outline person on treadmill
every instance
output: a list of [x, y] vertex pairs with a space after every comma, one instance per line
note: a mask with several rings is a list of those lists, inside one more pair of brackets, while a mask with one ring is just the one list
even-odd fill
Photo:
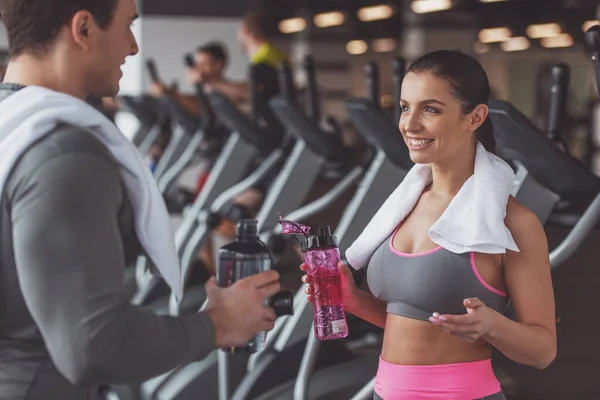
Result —
[[[384, 329], [383, 344], [374, 389], [376, 399], [506, 399], [492, 368], [491, 358], [493, 347], [514, 362], [541, 369], [548, 367], [556, 357], [557, 347], [554, 298], [547, 241], [544, 229], [538, 217], [510, 195], [514, 180], [513, 169], [494, 154], [495, 146], [493, 127], [488, 115], [490, 88], [485, 71], [476, 60], [460, 52], [443, 50], [424, 55], [409, 66], [402, 85], [401, 114], [398, 140], [404, 140], [415, 165], [346, 252], [347, 263], [357, 270], [366, 269], [367, 291], [358, 289], [349, 268], [340, 262], [342, 296], [345, 311]], [[310, 301], [316, 296], [312, 278], [305, 274], [306, 292]], [[517, 317], [513, 321], [504, 314], [510, 298]]]
[[164, 201], [139, 152], [107, 117], [83, 101], [89, 97], [112, 97], [118, 94], [122, 63], [139, 50], [131, 28], [138, 15], [136, 0], [0, 0], [0, 14], [7, 31], [11, 57], [0, 91], [0, 296], [0, 398], [15, 400], [95, 400], [103, 384], [142, 382], [170, 371], [179, 366], [205, 358], [213, 349], [241, 345], [260, 332], [273, 329], [275, 310], [265, 306], [265, 300], [280, 290], [278, 274], [272, 270], [240, 281], [229, 288], [219, 288], [213, 279], [207, 283], [208, 303], [205, 311], [182, 316], [161, 316], [131, 303], [124, 284], [126, 267], [134, 264], [139, 255], [146, 254], [180, 299], [183, 287], [175, 246]]

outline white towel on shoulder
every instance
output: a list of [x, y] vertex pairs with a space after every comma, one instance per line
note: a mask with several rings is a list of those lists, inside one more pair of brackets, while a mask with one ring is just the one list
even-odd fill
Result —
[[[500, 158], [486, 151], [482, 144], [477, 142], [474, 173], [464, 184], [442, 215], [432, 226], [428, 233], [433, 242], [455, 253], [476, 252], [494, 254], [503, 254], [506, 250], [519, 251], [510, 232], [504, 222], [507, 202], [515, 181], [515, 174], [511, 167]], [[409, 172], [403, 181], [387, 199], [361, 234], [347, 250], [345, 254], [350, 265], [357, 270], [366, 266], [374, 252], [414, 208], [424, 189], [432, 181], [431, 164], [416, 164]]]
[[132, 204], [137, 236], [147, 255], [152, 261], [179, 300], [183, 295], [183, 280], [174, 242], [174, 236], [170, 228], [168, 212], [155, 180], [138, 150], [119, 130], [116, 126], [101, 113], [87, 103], [69, 95], [40, 87], [32, 86], [21, 89], [0, 103], [0, 193], [2, 192], [10, 171], [21, 155], [35, 142], [50, 133], [57, 124], [63, 123], [82, 128], [82, 132], [87, 132], [93, 135], [105, 145], [117, 161], [127, 195]]

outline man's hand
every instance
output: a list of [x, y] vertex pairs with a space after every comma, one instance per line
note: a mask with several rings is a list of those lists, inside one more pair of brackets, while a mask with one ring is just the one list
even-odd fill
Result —
[[150, 88], [150, 94], [154, 97], [159, 98], [165, 95], [166, 91], [168, 90], [166, 86], [162, 83], [152, 83], [151, 87]]
[[275, 311], [266, 305], [266, 300], [280, 291], [279, 274], [275, 271], [267, 271], [241, 280], [227, 288], [222, 288], [217, 285], [215, 278], [211, 278], [206, 285], [208, 300], [206, 310], [215, 325], [216, 335], [216, 347], [220, 348], [244, 345], [258, 333], [273, 329], [276, 316]]
[[197, 69], [193, 68], [188, 68], [187, 67], [186, 72], [187, 79], [190, 84], [195, 85], [203, 82], [203, 78], [202, 75]]

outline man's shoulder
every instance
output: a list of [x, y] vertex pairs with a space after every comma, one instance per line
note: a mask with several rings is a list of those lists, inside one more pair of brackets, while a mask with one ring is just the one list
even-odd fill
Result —
[[[106, 146], [92, 134], [86, 131], [82, 128], [65, 124], [55, 126], [52, 132], [42, 138], [27, 149], [18, 160], [10, 174], [7, 184], [8, 188], [21, 182], [28, 179], [44, 168], [44, 164], [50, 161], [69, 164], [74, 162], [72, 158], [63, 156], [67, 154], [78, 154], [89, 155], [93, 157], [99, 157], [114, 165], [117, 170], [116, 161]], [[65, 169], [73, 168], [74, 169], [78, 167], [77, 165], [64, 165]]]
[[31, 146], [24, 154], [20, 163], [29, 162], [33, 164], [39, 165], [49, 160], [67, 153], [88, 153], [99, 156], [108, 160], [114, 163], [114, 159], [106, 146], [92, 134], [80, 127], [64, 124], [60, 124], [53, 128], [52, 132]]

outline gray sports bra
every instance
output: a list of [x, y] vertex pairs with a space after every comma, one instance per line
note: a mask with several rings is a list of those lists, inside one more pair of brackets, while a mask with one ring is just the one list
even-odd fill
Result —
[[387, 312], [393, 314], [416, 319], [427, 320], [433, 313], [461, 315], [467, 313], [463, 303], [464, 299], [475, 297], [480, 299], [487, 306], [503, 314], [508, 301], [508, 294], [493, 288], [484, 281], [478, 272], [474, 260], [474, 253], [456, 254], [441, 247], [424, 253], [407, 254], [397, 251], [392, 245], [396, 230], [387, 240], [383, 242], [373, 255], [367, 268], [367, 281], [370, 289], [374, 296], [387, 303]]

